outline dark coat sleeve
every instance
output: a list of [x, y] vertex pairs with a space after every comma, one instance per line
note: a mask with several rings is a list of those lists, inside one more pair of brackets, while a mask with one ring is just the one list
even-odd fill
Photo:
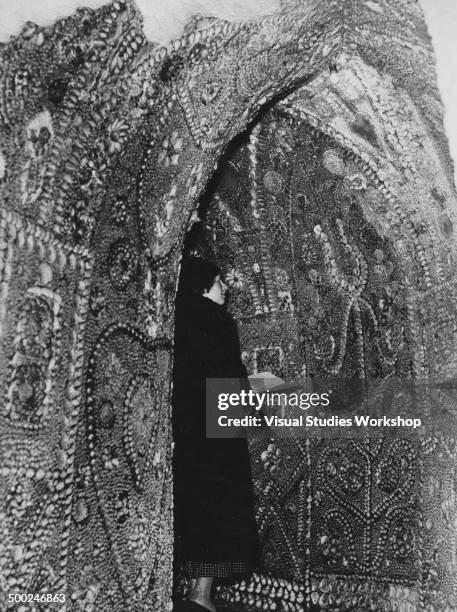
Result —
[[175, 358], [173, 391], [174, 399], [174, 420], [176, 433], [195, 431], [196, 433], [205, 431], [205, 408], [207, 400], [207, 379], [232, 379], [219, 384], [217, 392], [236, 393], [243, 389], [247, 391], [251, 389], [244, 364], [241, 359], [237, 326], [235, 321], [228, 313], [217, 320], [207, 320], [203, 317], [195, 317], [187, 316], [180, 319], [175, 339]]

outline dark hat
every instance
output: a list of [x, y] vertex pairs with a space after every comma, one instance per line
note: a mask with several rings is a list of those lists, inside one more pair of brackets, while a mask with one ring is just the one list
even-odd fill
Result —
[[187, 295], [194, 294], [201, 295], [205, 289], [209, 291], [214, 281], [215, 277], [221, 273], [219, 266], [215, 263], [204, 258], [193, 256], [188, 256], [181, 263], [181, 269], [179, 287], [178, 291], [182, 295]]

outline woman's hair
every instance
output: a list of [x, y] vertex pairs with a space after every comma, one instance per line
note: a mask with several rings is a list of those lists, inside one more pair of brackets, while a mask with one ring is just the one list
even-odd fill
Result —
[[178, 293], [181, 298], [193, 295], [201, 295], [204, 290], [209, 290], [213, 284], [215, 277], [221, 273], [219, 266], [215, 263], [206, 259], [194, 256], [189, 256], [182, 260], [180, 278], [178, 289]]

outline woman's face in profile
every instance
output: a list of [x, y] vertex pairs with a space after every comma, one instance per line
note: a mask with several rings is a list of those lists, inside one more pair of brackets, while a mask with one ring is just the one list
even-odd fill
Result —
[[212, 285], [209, 290], [203, 290], [203, 296], [210, 299], [214, 302], [220, 305], [223, 305], [225, 301], [225, 295], [227, 287], [218, 274], [214, 280]]

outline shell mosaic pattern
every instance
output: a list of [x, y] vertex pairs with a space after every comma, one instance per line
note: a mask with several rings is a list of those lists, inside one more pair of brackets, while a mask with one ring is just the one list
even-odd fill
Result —
[[[190, 250], [226, 262], [226, 280], [232, 291], [230, 306], [239, 322], [246, 365], [252, 371], [270, 370], [280, 376], [365, 376], [373, 378], [424, 376], [442, 372], [438, 363], [423, 362], [429, 325], [442, 326], [439, 320], [429, 316], [426, 328], [410, 325], [428, 308], [423, 266], [414, 250], [420, 247], [411, 231], [411, 264], [398, 254], [398, 246], [405, 234], [398, 219], [387, 208], [391, 190], [381, 190], [369, 167], [328, 128], [325, 133], [294, 108], [285, 107], [269, 112], [246, 142], [233, 152], [219, 172], [217, 189], [198, 211], [203, 222], [195, 227]], [[439, 556], [435, 542], [431, 547], [430, 531], [436, 529], [438, 508], [424, 492], [432, 485], [423, 479], [437, 460], [438, 440], [431, 446], [409, 440], [367, 440], [348, 443], [275, 439], [251, 445], [257, 500], [258, 518], [263, 540], [263, 567], [269, 577], [284, 578], [279, 583], [256, 577], [220, 594], [224, 601], [273, 609], [301, 610], [307, 598], [324, 609], [439, 609], [454, 605], [452, 552], [441, 540]], [[455, 437], [450, 446], [442, 439], [442, 450], [448, 459], [445, 481], [455, 476]], [[448, 591], [439, 604], [426, 593], [434, 581]], [[454, 328], [450, 301], [445, 320]], [[452, 358], [452, 347], [442, 359]], [[447, 255], [443, 253], [443, 271]]]
[[[84, 9], [46, 29], [28, 22], [20, 35], [0, 47], [0, 183], [2, 210], [0, 222], [1, 426], [1, 571], [3, 592], [67, 592], [69, 610], [171, 610], [172, 579], [172, 495], [170, 409], [170, 380], [175, 288], [184, 238], [200, 213], [206, 230], [196, 234], [194, 250], [217, 256], [232, 292], [231, 310], [239, 321], [244, 360], [250, 371], [270, 370], [280, 375], [454, 376], [456, 364], [455, 193], [430, 45], [420, 8], [413, 0], [330, 0], [326, 3], [291, 0], [276, 16], [245, 24], [195, 18], [168, 49], [146, 42], [134, 2], [115, 1], [96, 11]], [[363, 441], [330, 446], [317, 440], [271, 440], [251, 447], [259, 526], [264, 544], [262, 568], [249, 580], [218, 591], [220, 603], [244, 610], [304, 611], [311, 602], [326, 610], [456, 610], [455, 435], [444, 439]], [[200, 198], [211, 178], [212, 190]]]

